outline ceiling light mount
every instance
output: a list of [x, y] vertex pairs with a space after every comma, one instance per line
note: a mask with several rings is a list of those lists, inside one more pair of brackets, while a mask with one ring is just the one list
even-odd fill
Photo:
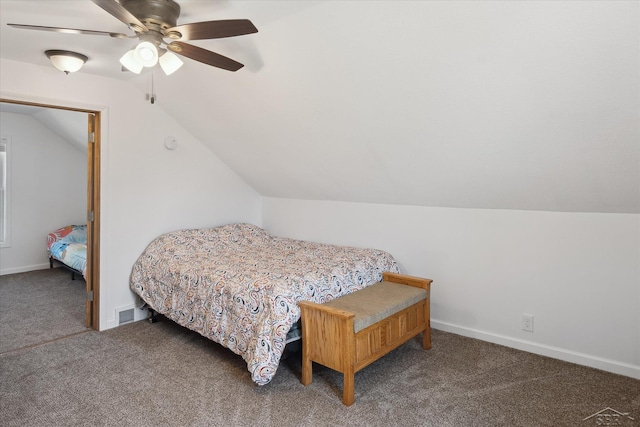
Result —
[[68, 75], [69, 73], [78, 71], [88, 59], [88, 57], [82, 54], [65, 50], [48, 50], [44, 53], [51, 61], [56, 68]]

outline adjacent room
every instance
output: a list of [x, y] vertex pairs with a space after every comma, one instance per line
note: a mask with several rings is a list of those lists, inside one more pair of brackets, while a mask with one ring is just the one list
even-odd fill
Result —
[[[117, 422], [153, 425], [595, 425], [606, 417], [630, 426], [640, 419], [640, 3], [636, 1], [231, 1], [165, 0], [1, 1], [0, 6], [0, 113], [2, 197], [0, 289], [16, 289], [2, 305], [0, 339], [18, 343], [0, 351], [0, 413], [10, 425], [112, 425]], [[299, 352], [283, 353], [282, 361], [251, 370], [242, 342], [231, 335], [224, 346], [176, 320], [146, 321], [159, 308], [146, 299], [150, 268], [138, 262], [158, 238], [233, 226], [261, 239], [288, 239], [385, 252], [394, 258], [383, 270], [433, 281], [428, 292], [431, 348], [417, 335], [355, 374], [355, 402], [341, 404], [344, 375], [314, 362], [312, 384], [302, 385], [304, 365]], [[49, 265], [47, 234], [70, 225], [88, 226], [86, 279]], [[20, 294], [20, 283], [54, 281], [62, 287], [38, 299]], [[63, 315], [62, 303], [77, 298], [79, 314]], [[43, 319], [26, 326], [36, 306]], [[150, 44], [152, 62], [145, 62], [144, 43]], [[305, 409], [284, 410], [300, 399]], [[286, 311], [299, 318], [296, 303]], [[257, 347], [270, 340], [248, 339]], [[349, 294], [351, 284], [336, 287]]]

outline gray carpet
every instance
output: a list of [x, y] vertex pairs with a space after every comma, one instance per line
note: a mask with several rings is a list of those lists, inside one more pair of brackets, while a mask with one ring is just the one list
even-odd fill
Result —
[[607, 408], [629, 414], [616, 419], [623, 425], [638, 425], [640, 418], [640, 381], [523, 352], [504, 347], [435, 330], [432, 350], [422, 351], [418, 337], [356, 374], [356, 401], [352, 407], [344, 407], [341, 402], [342, 375], [314, 364], [313, 384], [305, 387], [300, 384], [300, 359], [295, 353], [284, 360], [271, 383], [261, 387], [252, 383], [244, 361], [226, 349], [165, 319], [155, 324], [141, 321], [102, 332], [92, 331], [0, 354], [0, 425], [5, 426], [113, 426], [118, 425], [161, 426], [569, 426], [599, 426], [597, 417], [586, 418]]
[[55, 268], [0, 276], [0, 354], [9, 351], [33, 345], [86, 331], [85, 318], [86, 282], [81, 279], [71, 280], [71, 272], [62, 268]]

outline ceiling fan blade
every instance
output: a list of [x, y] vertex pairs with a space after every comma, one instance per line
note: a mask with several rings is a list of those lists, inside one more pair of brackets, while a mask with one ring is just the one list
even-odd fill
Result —
[[45, 31], [49, 31], [62, 33], [73, 34], [100, 35], [109, 36], [113, 38], [134, 38], [137, 36], [130, 36], [125, 34], [91, 30], [80, 29], [66, 28], [56, 27], [40, 26], [32, 25], [16, 24], [8, 23], [7, 25], [15, 28]]
[[202, 48], [181, 42], [175, 41], [166, 46], [172, 51], [178, 54], [203, 63], [209, 65], [231, 71], [236, 71], [244, 66], [243, 64], [224, 56]]
[[92, 2], [125, 24], [134, 31], [139, 32], [147, 32], [148, 28], [136, 17], [115, 0], [92, 0]]
[[250, 20], [244, 19], [237, 19], [235, 20], [226, 20], [208, 21], [181, 25], [168, 29], [166, 33], [168, 37], [183, 40], [195, 40], [212, 39], [237, 36], [259, 32]]

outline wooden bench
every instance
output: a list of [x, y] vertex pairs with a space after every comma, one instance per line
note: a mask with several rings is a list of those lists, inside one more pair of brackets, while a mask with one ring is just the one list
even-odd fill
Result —
[[432, 280], [399, 274], [386, 272], [383, 276], [383, 281], [324, 304], [302, 301], [297, 304], [301, 307], [302, 330], [302, 384], [306, 386], [312, 382], [312, 361], [344, 374], [343, 397], [343, 404], [350, 407], [354, 402], [354, 374], [360, 370], [417, 335], [423, 332], [422, 347], [427, 350], [431, 348], [429, 293]]

